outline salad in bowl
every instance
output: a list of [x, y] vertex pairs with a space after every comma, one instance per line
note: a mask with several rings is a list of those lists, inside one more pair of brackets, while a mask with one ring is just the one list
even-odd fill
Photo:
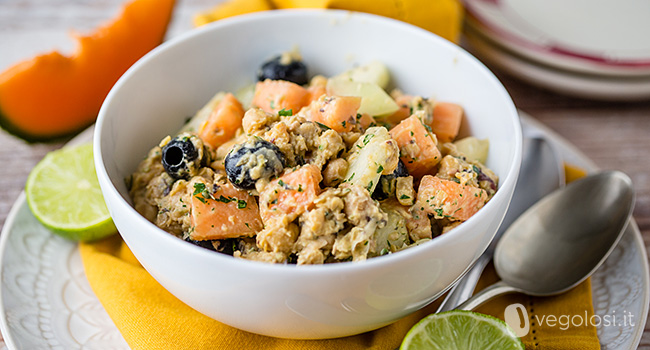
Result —
[[274, 57], [260, 66], [257, 83], [235, 94], [223, 91], [217, 93], [176, 134], [166, 136], [152, 149], [127, 181], [135, 208], [149, 220], [167, 232], [196, 245], [240, 258], [275, 263], [316, 264], [363, 260], [393, 253], [423, 243], [447, 232], [471, 217], [490, 200], [497, 190], [498, 178], [485, 164], [490, 141], [468, 136], [456, 141], [463, 119], [463, 107], [457, 104], [403, 93], [398, 88], [386, 93], [391, 78], [388, 69], [382, 62], [374, 61], [327, 78], [319, 74], [308, 80], [307, 66], [297, 51], [291, 51]]

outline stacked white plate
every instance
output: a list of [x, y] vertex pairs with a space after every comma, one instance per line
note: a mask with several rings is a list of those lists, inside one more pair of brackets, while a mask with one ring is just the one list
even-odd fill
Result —
[[510, 0], [463, 0], [467, 14], [465, 24], [465, 42], [469, 50], [486, 63], [528, 82], [557, 92], [580, 97], [607, 100], [637, 100], [650, 99], [650, 0], [556, 0], [534, 1]]

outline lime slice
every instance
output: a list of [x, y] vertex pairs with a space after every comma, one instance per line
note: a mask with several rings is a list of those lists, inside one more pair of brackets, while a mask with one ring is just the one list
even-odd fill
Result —
[[26, 183], [25, 190], [27, 202], [34, 216], [46, 227], [52, 231], [68, 239], [79, 241], [90, 241], [105, 237], [117, 232], [104, 201], [95, 172], [92, 143], [87, 143], [77, 146], [68, 147], [48, 153], [34, 168], [29, 175]]
[[515, 334], [513, 330], [503, 321], [487, 315], [466, 311], [453, 310], [427, 316], [411, 328], [402, 342], [400, 350], [454, 350], [458, 349], [469, 350], [497, 349], [502, 350], [525, 350], [523, 343]]

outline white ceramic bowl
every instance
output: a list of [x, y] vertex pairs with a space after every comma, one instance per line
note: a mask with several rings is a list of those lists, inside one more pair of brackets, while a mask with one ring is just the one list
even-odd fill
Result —
[[[462, 49], [428, 32], [404, 23], [376, 16], [342, 11], [295, 10], [258, 13], [220, 21], [166, 42], [139, 61], [118, 81], [106, 99], [99, 114], [94, 138], [96, 167], [101, 187], [110, 212], [122, 236], [139, 261], [158, 282], [186, 304], [223, 323], [254, 333], [287, 338], [330, 338], [356, 334], [384, 326], [428, 304], [441, 294], [469, 267], [488, 245], [506, 212], [517, 178], [520, 164], [522, 136], [516, 109], [504, 88], [488, 69]], [[474, 216], [449, 233], [420, 246], [401, 252], [360, 262], [310, 266], [274, 265], [237, 259], [188, 244], [158, 228], [137, 213], [132, 206], [124, 180], [136, 167], [147, 151], [165, 136], [174, 132], [218, 90], [234, 91], [253, 81], [257, 67], [266, 59], [295, 45], [299, 48], [312, 74], [334, 75], [358, 63], [380, 60], [389, 66], [395, 85], [407, 92], [459, 103], [464, 106], [467, 115], [462, 132], [490, 140], [490, 154], [486, 164], [500, 176], [500, 187], [493, 199]]]

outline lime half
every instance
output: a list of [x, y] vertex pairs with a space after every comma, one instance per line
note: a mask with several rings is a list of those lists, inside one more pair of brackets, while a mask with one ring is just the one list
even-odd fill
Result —
[[503, 321], [488, 315], [466, 311], [455, 310], [427, 316], [411, 328], [402, 342], [400, 350], [457, 350], [483, 350], [487, 349], [504, 350], [525, 350], [524, 345], [511, 328]]
[[105, 237], [117, 232], [104, 201], [95, 171], [92, 144], [87, 143], [77, 146], [67, 147], [48, 153], [34, 168], [29, 175], [26, 183], [25, 190], [27, 202], [34, 216], [46, 227], [52, 231], [68, 239], [79, 241], [90, 241]]

